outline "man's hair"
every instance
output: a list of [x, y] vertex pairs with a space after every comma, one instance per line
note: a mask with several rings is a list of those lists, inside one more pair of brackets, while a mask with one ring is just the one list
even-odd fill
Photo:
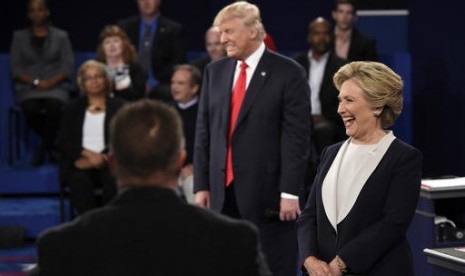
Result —
[[338, 6], [342, 4], [348, 4], [352, 6], [353, 10], [353, 14], [356, 14], [357, 10], [357, 2], [354, 0], [336, 0], [334, 3], [334, 5], [333, 10], [337, 10]]
[[184, 146], [182, 123], [180, 118], [175, 109], [161, 102], [146, 99], [132, 103], [128, 103], [120, 109], [111, 121], [110, 132], [110, 146], [118, 167], [118, 177], [122, 177], [133, 176], [145, 179], [155, 174], [161, 174], [167, 176], [177, 176], [179, 168], [177, 162], [180, 153]]
[[179, 64], [174, 67], [174, 72], [178, 71], [179, 70], [184, 70], [190, 72], [191, 75], [190, 80], [190, 84], [191, 86], [198, 85], [200, 88], [201, 82], [201, 74], [200, 70], [196, 67], [192, 65], [188, 64]]
[[218, 26], [225, 20], [233, 18], [238, 18], [243, 20], [245, 26], [256, 29], [258, 34], [257, 39], [262, 42], [265, 36], [265, 31], [260, 15], [260, 11], [256, 5], [249, 3], [245, 1], [238, 1], [223, 8], [217, 15], [214, 20], [214, 26]]

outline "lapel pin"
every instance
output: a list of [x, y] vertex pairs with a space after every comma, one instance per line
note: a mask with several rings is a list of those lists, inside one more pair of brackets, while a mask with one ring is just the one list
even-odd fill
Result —
[[266, 72], [262, 71], [261, 74], [262, 77], [265, 77], [266, 76]]

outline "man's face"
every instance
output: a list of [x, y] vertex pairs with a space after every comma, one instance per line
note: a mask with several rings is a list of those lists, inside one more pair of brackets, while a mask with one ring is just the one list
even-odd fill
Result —
[[34, 25], [40, 25], [45, 23], [49, 15], [49, 12], [43, 1], [31, 1], [28, 7], [28, 14], [29, 18]]
[[316, 22], [311, 25], [310, 33], [308, 39], [309, 42], [311, 46], [312, 51], [313, 51], [321, 55], [328, 51], [331, 37], [330, 34], [330, 25], [325, 22]]
[[221, 42], [225, 47], [227, 56], [232, 58], [239, 59], [245, 59], [249, 56], [256, 50], [254, 47], [256, 38], [258, 34], [257, 31], [252, 28], [245, 26], [242, 19], [233, 17], [224, 20], [219, 24], [219, 28], [221, 33]]
[[191, 73], [186, 70], [176, 70], [173, 74], [171, 81], [171, 93], [174, 100], [179, 103], [186, 103], [190, 101], [196, 94], [199, 88], [198, 85], [191, 85]]
[[332, 12], [333, 19], [335, 20], [335, 23], [338, 28], [342, 30], [347, 30], [351, 29], [356, 19], [356, 15], [355, 15], [353, 6], [350, 4], [339, 4], [336, 10]]
[[221, 35], [218, 29], [213, 28], [208, 31], [206, 35], [206, 49], [211, 60], [214, 61], [226, 55], [226, 53], [220, 39]]
[[143, 16], [152, 16], [158, 13], [160, 4], [161, 4], [161, 0], [138, 0], [138, 5], [140, 14]]

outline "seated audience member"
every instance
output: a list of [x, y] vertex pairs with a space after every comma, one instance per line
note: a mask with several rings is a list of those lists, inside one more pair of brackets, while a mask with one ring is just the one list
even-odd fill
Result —
[[219, 31], [218, 27], [212, 26], [207, 31], [205, 35], [205, 47], [207, 52], [207, 56], [195, 60], [190, 63], [195, 66], [199, 69], [201, 73], [203, 73], [205, 66], [211, 62], [215, 61], [225, 56], [226, 56], [226, 52], [221, 42], [220, 37], [221, 35]]
[[69, 100], [69, 83], [73, 76], [73, 54], [71, 44], [67, 32], [52, 26], [49, 20], [50, 13], [45, 0], [29, 0], [27, 7], [31, 26], [14, 32], [10, 51], [11, 67], [16, 99], [24, 113], [28, 125], [39, 135], [41, 141], [32, 159], [32, 166], [42, 165], [47, 154], [54, 152], [54, 142], [59, 125], [63, 105]]
[[139, 16], [133, 16], [119, 21], [118, 24], [126, 33], [138, 50], [139, 62], [148, 74], [148, 80], [147, 91], [150, 98], [161, 100], [167, 102], [172, 102], [170, 91], [170, 81], [173, 71], [175, 65], [186, 62], [186, 47], [184, 39], [184, 29], [181, 24], [166, 17], [160, 13], [161, 0], [137, 0], [139, 12]]
[[116, 176], [119, 192], [115, 199], [106, 206], [82, 215], [74, 221], [51, 229], [40, 235], [38, 242], [38, 265], [41, 275], [85, 275], [114, 276], [139, 275], [200, 275], [205, 276], [270, 275], [259, 248], [256, 228], [247, 222], [230, 219], [201, 208], [188, 204], [181, 199], [176, 191], [178, 185], [177, 181], [186, 154], [183, 148], [182, 123], [175, 109], [157, 101], [143, 100], [123, 106], [113, 119], [110, 130], [111, 150], [109, 156], [109, 163]]
[[109, 73], [113, 81], [113, 86], [112, 95], [118, 97], [122, 98], [128, 101], [134, 101], [145, 97], [145, 87], [147, 79], [147, 75], [142, 67], [137, 62], [137, 54], [134, 47], [129, 40], [127, 36], [121, 28], [116, 25], [109, 25], [104, 28], [100, 34], [99, 43], [97, 51], [96, 59], [106, 64]]
[[176, 108], [182, 119], [187, 155], [186, 159], [181, 171], [180, 176], [179, 183], [185, 197], [189, 203], [195, 203], [195, 196], [193, 192], [193, 157], [195, 133], [198, 107], [198, 94], [201, 82], [201, 74], [197, 67], [192, 65], [184, 64], [175, 67], [171, 82], [171, 90], [172, 96], [176, 103]]
[[335, 22], [333, 49], [337, 56], [350, 61], [376, 61], [377, 59], [376, 43], [375, 39], [362, 33], [356, 28], [355, 29], [354, 24], [357, 19], [356, 3], [352, 0], [336, 0], [334, 8], [332, 12], [332, 16]]
[[324, 147], [343, 140], [347, 137], [345, 133], [345, 128], [342, 120], [337, 112], [339, 102], [338, 97], [338, 91], [334, 85], [332, 79], [335, 72], [343, 65], [347, 63], [347, 61], [338, 57], [332, 53], [330, 48], [331, 38], [331, 25], [326, 19], [319, 17], [309, 23], [307, 41], [309, 43], [310, 49], [303, 52], [294, 58], [299, 63], [306, 69], [308, 80], [311, 90], [312, 121], [313, 125], [312, 140], [315, 146], [317, 154], [320, 155]]
[[61, 154], [60, 171], [61, 180], [69, 187], [71, 200], [79, 215], [98, 206], [95, 196], [94, 188], [99, 186], [103, 188], [102, 202], [107, 203], [116, 195], [116, 183], [108, 168], [106, 161], [106, 154], [108, 150], [108, 130], [110, 120], [124, 102], [122, 99], [108, 97], [111, 90], [111, 79], [104, 64], [90, 59], [81, 65], [78, 72], [77, 82], [83, 96], [68, 104], [65, 109], [57, 143]]

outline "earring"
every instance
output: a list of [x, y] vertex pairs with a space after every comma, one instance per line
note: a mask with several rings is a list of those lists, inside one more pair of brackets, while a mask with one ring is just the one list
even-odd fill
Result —
[[375, 112], [373, 113], [375, 117], [378, 117], [379, 116], [379, 112]]

